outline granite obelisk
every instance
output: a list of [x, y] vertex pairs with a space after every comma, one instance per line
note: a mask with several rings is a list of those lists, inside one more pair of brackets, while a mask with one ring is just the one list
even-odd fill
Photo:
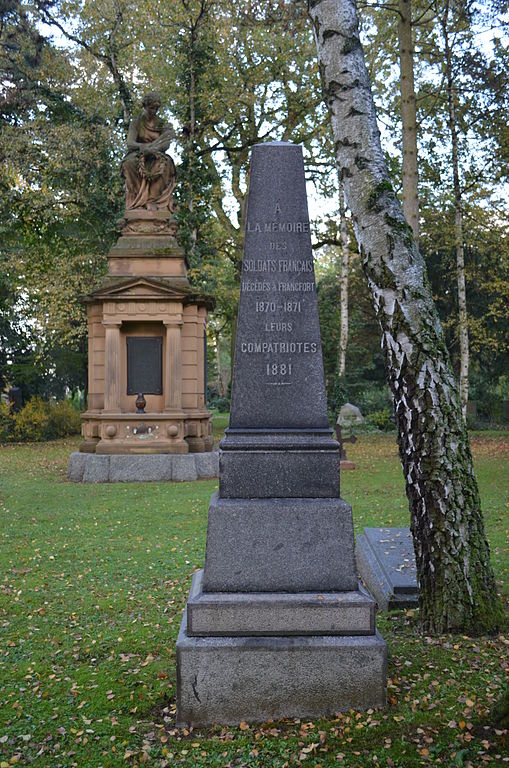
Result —
[[195, 574], [177, 645], [177, 720], [178, 724], [232, 723], [298, 716], [314, 717], [344, 709], [380, 706], [385, 703], [386, 645], [375, 629], [375, 601], [359, 587], [354, 555], [354, 539], [351, 507], [339, 497], [339, 447], [328, 424], [324, 378], [302, 152], [300, 146], [278, 142], [253, 147], [234, 367], [230, 425], [221, 444], [219, 490], [210, 500], [205, 567]]

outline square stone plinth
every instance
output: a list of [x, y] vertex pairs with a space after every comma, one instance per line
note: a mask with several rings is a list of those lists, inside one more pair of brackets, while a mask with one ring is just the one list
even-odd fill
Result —
[[202, 569], [194, 574], [187, 607], [188, 619], [187, 632], [189, 636], [244, 636], [311, 635], [366, 635], [375, 633], [375, 600], [359, 585], [359, 590], [343, 592], [305, 592], [296, 594], [281, 592], [252, 592], [248, 593], [202, 592]]
[[339, 498], [239, 499], [223, 499], [216, 493], [211, 496], [208, 517], [208, 525], [203, 587], [205, 592], [273, 592], [342, 591], [357, 590], [358, 581], [354, 553], [354, 538], [351, 506]]
[[316, 718], [352, 709], [359, 710], [384, 706], [386, 702], [387, 652], [386, 644], [378, 633], [366, 636], [225, 637], [189, 637], [186, 632], [187, 616], [185, 612], [177, 644], [177, 725], [237, 724], [243, 721], [259, 722], [286, 717]]
[[222, 450], [220, 456], [219, 491], [222, 498], [288, 498], [295, 497], [320, 498], [339, 497], [340, 489], [339, 452], [314, 450], [270, 451], [246, 451]]

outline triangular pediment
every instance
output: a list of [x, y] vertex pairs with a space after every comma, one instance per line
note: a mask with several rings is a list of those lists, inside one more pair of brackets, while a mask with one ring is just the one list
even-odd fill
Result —
[[111, 284], [105, 286], [95, 291], [91, 294], [91, 298], [105, 300], [110, 299], [116, 301], [138, 299], [148, 300], [161, 299], [185, 300], [189, 294], [189, 290], [185, 290], [185, 288], [175, 287], [165, 282], [153, 279], [135, 277]]

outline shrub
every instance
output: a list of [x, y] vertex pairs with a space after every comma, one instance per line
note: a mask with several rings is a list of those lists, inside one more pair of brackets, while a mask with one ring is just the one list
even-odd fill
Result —
[[50, 419], [49, 412], [49, 403], [43, 401], [41, 397], [38, 396], [31, 399], [14, 417], [14, 439], [21, 442], [42, 441], [47, 433]]
[[218, 397], [211, 400], [208, 404], [210, 408], [215, 409], [221, 413], [229, 412], [229, 403], [227, 398], [222, 398]]
[[4, 402], [0, 402], [0, 442], [6, 442], [13, 439], [14, 425], [14, 416], [11, 414], [9, 404]]
[[359, 407], [362, 413], [365, 417], [369, 414], [379, 413], [383, 411], [390, 410], [392, 403], [392, 398], [388, 386], [384, 383], [368, 382], [362, 386], [356, 397], [352, 402]]
[[79, 414], [73, 406], [70, 401], [64, 400], [57, 403], [45, 401], [40, 396], [32, 398], [18, 413], [11, 414], [7, 404], [2, 403], [0, 407], [0, 441], [37, 442], [79, 433], [81, 422]]
[[62, 437], [73, 434], [79, 433], [81, 428], [81, 421], [79, 413], [74, 406], [69, 400], [63, 400], [54, 404], [50, 404], [49, 412], [50, 416], [48, 427], [47, 439]]
[[390, 409], [386, 408], [381, 410], [375, 411], [369, 414], [366, 420], [368, 424], [370, 424], [383, 431], [389, 431], [395, 429], [395, 425], [391, 420], [391, 414]]

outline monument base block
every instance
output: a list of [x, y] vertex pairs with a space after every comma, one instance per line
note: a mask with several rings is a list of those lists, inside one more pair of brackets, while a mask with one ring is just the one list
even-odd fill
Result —
[[214, 493], [209, 508], [205, 568], [203, 584], [205, 592], [267, 592], [348, 591], [357, 589], [358, 579], [354, 556], [354, 538], [351, 506], [339, 498], [281, 498], [225, 499]]
[[177, 725], [238, 724], [243, 721], [259, 722], [286, 717], [315, 718], [353, 709], [359, 710], [384, 706], [386, 702], [387, 648], [379, 634], [360, 636], [220, 637], [189, 637], [187, 633], [187, 610], [184, 615], [177, 644]]

